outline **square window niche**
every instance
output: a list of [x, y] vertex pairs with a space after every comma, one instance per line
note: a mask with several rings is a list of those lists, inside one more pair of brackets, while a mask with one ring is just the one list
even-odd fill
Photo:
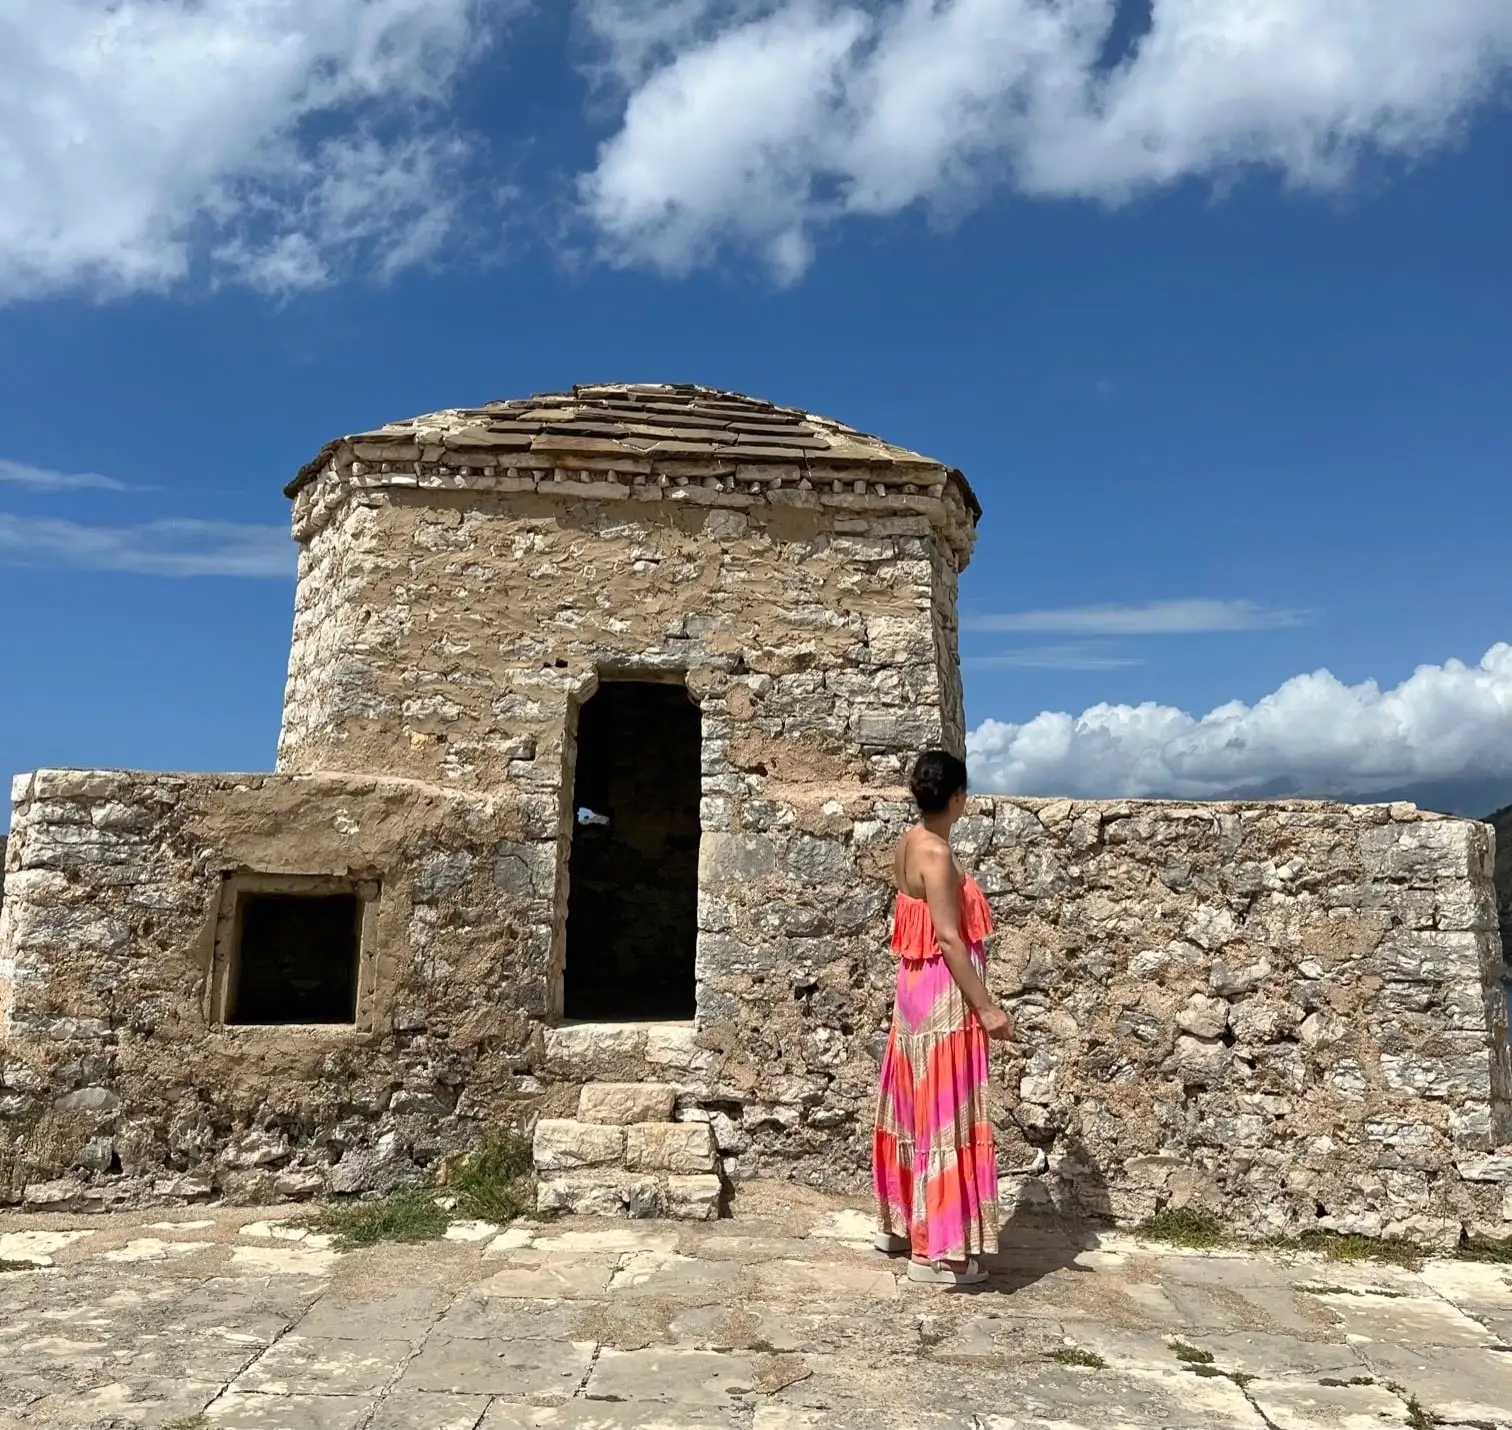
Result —
[[372, 956], [379, 892], [378, 881], [331, 876], [237, 873], [224, 877], [220, 896], [210, 994], [210, 1021], [227, 1026], [363, 1027], [370, 998]]

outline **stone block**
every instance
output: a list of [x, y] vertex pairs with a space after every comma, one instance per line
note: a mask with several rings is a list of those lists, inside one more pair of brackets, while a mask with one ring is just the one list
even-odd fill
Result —
[[1474, 1182], [1505, 1183], [1512, 1187], [1512, 1148], [1505, 1152], [1491, 1155], [1459, 1159], [1456, 1164], [1459, 1174], [1464, 1180]]
[[711, 1129], [707, 1123], [645, 1123], [625, 1129], [624, 1165], [632, 1171], [669, 1172], [683, 1174], [713, 1173], [716, 1166], [716, 1154]]
[[1202, 1039], [1214, 1039], [1220, 1037], [1227, 1026], [1229, 1018], [1229, 1008], [1224, 1000], [1193, 993], [1177, 1016], [1178, 1026], [1185, 1032]]
[[1423, 881], [1470, 877], [1475, 871], [1479, 856], [1479, 826], [1469, 821], [1443, 820], [1402, 824], [1394, 823], [1363, 829], [1360, 835], [1360, 852], [1367, 873], [1374, 877]]
[[701, 888], [707, 884], [742, 884], [772, 873], [777, 867], [777, 851], [771, 840], [759, 835], [742, 835], [722, 833], [706, 833], [700, 843], [699, 883]]
[[577, 1119], [584, 1123], [626, 1125], [634, 1123], [666, 1123], [671, 1121], [677, 1091], [670, 1084], [654, 1083], [606, 1083], [589, 1083], [581, 1089]]
[[543, 1119], [536, 1127], [533, 1150], [535, 1168], [541, 1172], [569, 1171], [580, 1168], [619, 1165], [625, 1156], [625, 1133], [622, 1128], [564, 1119]]
[[544, 1213], [557, 1213], [609, 1217], [624, 1216], [628, 1202], [629, 1190], [623, 1179], [610, 1174], [592, 1175], [578, 1175], [544, 1178], [537, 1183], [537, 1210]]
[[547, 1028], [544, 1035], [546, 1064], [551, 1071], [565, 1074], [584, 1073], [591, 1075], [595, 1071], [640, 1058], [645, 1049], [647, 1030], [643, 1025], [589, 1023]]
[[664, 1196], [666, 1213], [671, 1218], [681, 1220], [712, 1220], [718, 1218], [723, 1186], [718, 1175], [674, 1175], [667, 1178]]

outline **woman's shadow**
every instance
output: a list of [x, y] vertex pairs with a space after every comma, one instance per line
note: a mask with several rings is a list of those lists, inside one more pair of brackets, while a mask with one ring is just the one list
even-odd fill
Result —
[[1010, 1294], [1024, 1289], [1057, 1271], [1090, 1272], [1092, 1268], [1078, 1263], [1076, 1258], [1099, 1247], [1101, 1233], [1112, 1229], [1114, 1218], [1111, 1196], [1103, 1173], [1079, 1138], [1059, 1138], [1056, 1161], [1061, 1175], [1044, 1174], [1024, 1179], [1012, 1211], [1001, 1221], [998, 1255], [983, 1259], [991, 1277], [979, 1290], [987, 1294]]

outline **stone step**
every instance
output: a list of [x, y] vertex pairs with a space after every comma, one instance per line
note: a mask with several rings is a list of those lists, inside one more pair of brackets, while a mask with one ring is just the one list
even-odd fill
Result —
[[724, 1187], [715, 1174], [651, 1176], [605, 1168], [542, 1177], [537, 1183], [537, 1208], [539, 1212], [611, 1217], [658, 1218], [700, 1221], [719, 1217]]
[[624, 1125], [569, 1119], [543, 1119], [537, 1124], [533, 1145], [534, 1168], [538, 1174], [558, 1174], [593, 1168], [618, 1168], [630, 1172], [688, 1175], [715, 1174], [719, 1163], [711, 1126], [705, 1123], [641, 1122]]
[[672, 1084], [655, 1082], [590, 1082], [581, 1089], [577, 1120], [586, 1123], [625, 1125], [640, 1123], [671, 1123], [677, 1092]]

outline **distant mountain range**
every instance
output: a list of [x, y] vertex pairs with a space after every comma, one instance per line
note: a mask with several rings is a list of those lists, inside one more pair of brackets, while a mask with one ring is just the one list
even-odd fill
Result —
[[1368, 791], [1328, 787], [1311, 787], [1288, 776], [1271, 780], [1235, 786], [1210, 797], [1219, 800], [1318, 799], [1352, 803], [1410, 802], [1425, 810], [1475, 819], [1486, 819], [1512, 805], [1512, 777], [1470, 777], [1424, 781]]

